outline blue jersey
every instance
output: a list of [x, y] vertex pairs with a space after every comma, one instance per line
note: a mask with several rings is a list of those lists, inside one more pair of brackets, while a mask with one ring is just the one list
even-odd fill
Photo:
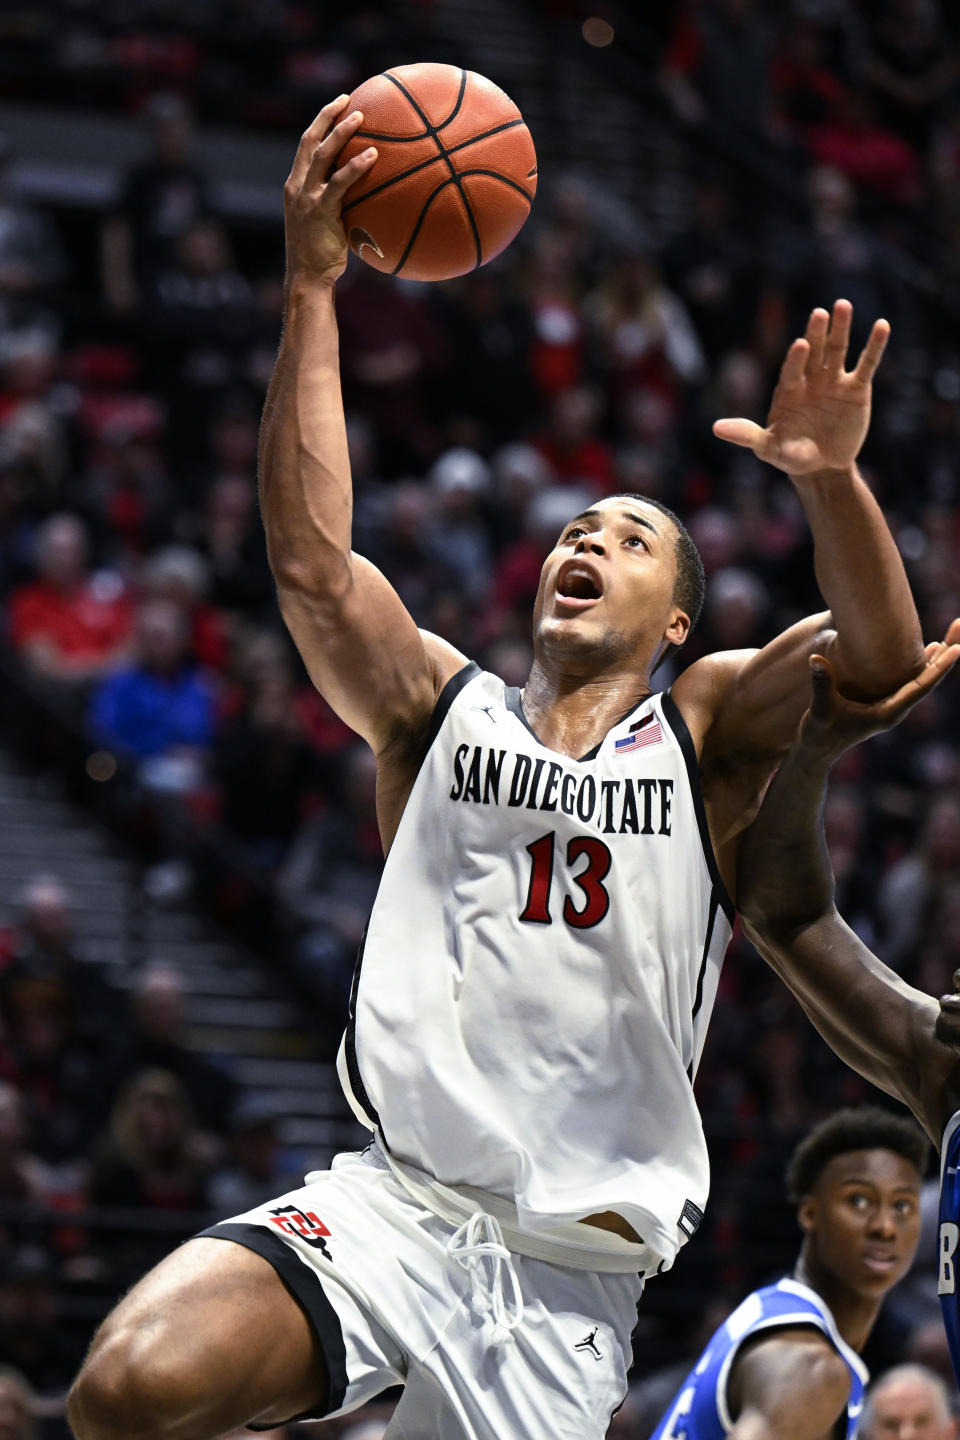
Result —
[[958, 1262], [957, 1251], [960, 1234], [960, 1117], [959, 1110], [952, 1117], [945, 1128], [941, 1152], [941, 1167], [938, 1240], [939, 1248], [938, 1271], [938, 1294], [940, 1298], [944, 1325], [957, 1382], [960, 1387], [960, 1298], [958, 1298], [956, 1270]]
[[818, 1294], [804, 1284], [787, 1278], [751, 1293], [713, 1335], [650, 1440], [722, 1440], [735, 1423], [728, 1406], [727, 1385], [734, 1362], [743, 1342], [763, 1330], [812, 1325], [823, 1332], [845, 1361], [850, 1375], [850, 1394], [847, 1407], [846, 1440], [855, 1434], [863, 1404], [863, 1394], [870, 1375], [859, 1356], [840, 1336], [831, 1312]]

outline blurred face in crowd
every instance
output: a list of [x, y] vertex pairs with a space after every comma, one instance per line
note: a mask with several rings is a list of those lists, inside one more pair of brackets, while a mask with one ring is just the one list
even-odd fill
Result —
[[913, 1260], [919, 1240], [921, 1224], [919, 1201], [921, 1178], [915, 1166], [903, 1156], [880, 1148], [852, 1151], [835, 1156], [825, 1165], [810, 1195], [802, 1200], [797, 1217], [805, 1234], [805, 1254], [816, 1276], [828, 1276], [859, 1296], [879, 1299], [903, 1277]]
[[538, 660], [587, 671], [628, 663], [647, 669], [653, 665], [665, 643], [682, 644], [689, 630], [689, 618], [674, 600], [677, 571], [675, 523], [655, 507], [641, 500], [615, 496], [599, 501], [568, 523], [542, 568], [534, 615], [534, 643]]
[[135, 1010], [140, 1029], [151, 1039], [164, 1042], [175, 1042], [179, 1034], [182, 1021], [182, 988], [178, 977], [174, 971], [158, 966], [145, 973], [138, 986], [135, 997]]
[[138, 649], [142, 666], [153, 673], [167, 674], [177, 671], [186, 659], [189, 637], [187, 624], [184, 614], [178, 606], [167, 601], [158, 600], [148, 602], [142, 606], [138, 616]]
[[38, 573], [43, 581], [58, 588], [67, 589], [81, 580], [86, 571], [88, 557], [86, 536], [83, 524], [72, 515], [53, 516], [41, 529], [37, 538], [36, 561]]
[[37, 880], [31, 884], [26, 893], [24, 904], [24, 919], [27, 927], [40, 943], [52, 946], [63, 945], [68, 939], [72, 928], [67, 897], [63, 887], [54, 880]]
[[917, 1366], [902, 1366], [877, 1381], [871, 1394], [863, 1433], [865, 1440], [956, 1440], [957, 1426], [948, 1407], [942, 1382]]

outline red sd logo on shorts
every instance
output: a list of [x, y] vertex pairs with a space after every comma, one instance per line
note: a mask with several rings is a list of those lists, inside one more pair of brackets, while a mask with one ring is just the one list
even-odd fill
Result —
[[312, 1247], [321, 1251], [328, 1260], [332, 1259], [325, 1237], [329, 1237], [331, 1232], [314, 1212], [305, 1212], [294, 1206], [284, 1206], [270, 1211], [270, 1218], [273, 1224], [286, 1235], [292, 1238], [301, 1240]]

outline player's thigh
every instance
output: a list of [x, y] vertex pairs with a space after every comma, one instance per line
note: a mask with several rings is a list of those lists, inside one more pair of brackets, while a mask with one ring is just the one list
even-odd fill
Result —
[[279, 1422], [308, 1411], [322, 1414], [326, 1406], [327, 1376], [319, 1341], [304, 1311], [266, 1259], [231, 1241], [200, 1237], [186, 1243], [157, 1266], [127, 1294], [98, 1331], [72, 1393], [70, 1415], [80, 1440], [128, 1433], [191, 1440], [198, 1436], [218, 1435], [254, 1420]]

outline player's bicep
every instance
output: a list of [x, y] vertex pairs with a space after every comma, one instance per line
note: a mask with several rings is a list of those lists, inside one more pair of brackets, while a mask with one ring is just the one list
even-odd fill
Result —
[[447, 679], [466, 663], [465, 657], [441, 640], [420, 631], [387, 578], [365, 558], [352, 555], [348, 580], [335, 595], [319, 596], [295, 587], [281, 587], [278, 596], [283, 617], [314, 684], [338, 715], [379, 753], [402, 735], [414, 736], [425, 730], [437, 698]]
[[832, 628], [830, 615], [826, 612], [800, 620], [759, 650], [718, 656], [717, 661], [727, 669], [727, 682], [719, 688], [718, 704], [707, 742], [710, 753], [717, 756], [742, 754], [775, 755], [784, 753], [793, 740], [800, 719], [810, 704], [809, 656], [814, 653], [835, 655], [836, 633]]

